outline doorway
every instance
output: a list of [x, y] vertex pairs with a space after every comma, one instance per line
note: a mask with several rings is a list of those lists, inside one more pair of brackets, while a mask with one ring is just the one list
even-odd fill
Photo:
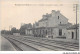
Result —
[[62, 29], [59, 29], [59, 36], [62, 36]]
[[74, 32], [72, 32], [72, 39], [74, 39]]

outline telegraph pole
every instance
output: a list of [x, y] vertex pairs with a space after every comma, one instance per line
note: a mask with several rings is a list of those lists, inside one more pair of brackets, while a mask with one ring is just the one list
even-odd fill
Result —
[[76, 41], [77, 39], [77, 4], [75, 4], [76, 6]]
[[12, 25], [9, 26], [10, 35], [12, 33], [11, 28], [12, 30]]
[[4, 28], [4, 35], [6, 31], [5, 28], [4, 26]]
[[76, 11], [76, 41], [77, 39], [77, 16], [78, 8], [78, 4], [73, 4], [74, 6], [75, 11], [74, 9], [75, 13]]

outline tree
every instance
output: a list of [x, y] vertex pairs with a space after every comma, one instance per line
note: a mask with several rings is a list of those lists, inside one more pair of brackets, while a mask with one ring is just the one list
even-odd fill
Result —
[[20, 33], [21, 35], [25, 35], [25, 30], [29, 28], [32, 28], [32, 24], [30, 22], [29, 24], [25, 24], [20, 27]]
[[9, 34], [7, 35], [11, 34], [11, 31], [5, 30], [1, 30], [1, 34]]
[[1, 30], [1, 34], [5, 34], [6, 30]]
[[16, 28], [14, 26], [11, 30], [11, 34], [16, 33]]

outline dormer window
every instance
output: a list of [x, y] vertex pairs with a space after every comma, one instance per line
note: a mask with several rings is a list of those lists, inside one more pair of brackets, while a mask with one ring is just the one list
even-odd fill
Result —
[[59, 20], [59, 15], [58, 18]]

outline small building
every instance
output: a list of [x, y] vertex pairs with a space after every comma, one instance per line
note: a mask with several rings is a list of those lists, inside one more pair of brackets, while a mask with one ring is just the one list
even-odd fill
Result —
[[31, 36], [33, 35], [33, 32], [32, 28], [27, 29], [25, 30], [25, 34]]
[[[77, 24], [77, 31], [76, 29], [76, 25], [70, 26], [72, 27], [67, 28], [68, 33], [67, 38], [70, 39], [79, 40], [79, 24]], [[76, 34], [76, 30], [77, 32], [77, 37]]]
[[25, 30], [25, 35], [29, 35], [29, 36], [33, 35], [33, 33], [32, 24], [30, 23], [28, 24], [27, 25], [27, 26]]
[[73, 25], [70, 23], [66, 23], [68, 24], [59, 24], [54, 30], [56, 31], [54, 31], [56, 35], [55, 36], [54, 34], [55, 38], [59, 38], [66, 39], [67, 35], [67, 28], [68, 28]]

